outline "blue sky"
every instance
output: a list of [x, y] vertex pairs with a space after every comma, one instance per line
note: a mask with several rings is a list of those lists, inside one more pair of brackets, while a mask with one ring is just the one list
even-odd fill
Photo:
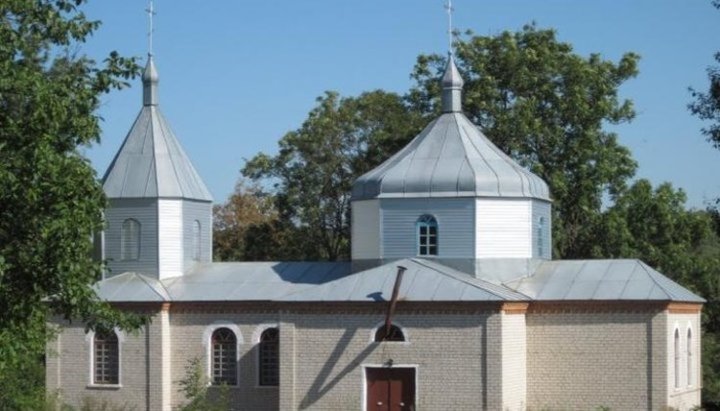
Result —
[[[447, 49], [447, 22], [442, 0], [334, 0], [242, 1], [156, 0], [154, 52], [160, 77], [160, 106], [218, 204], [230, 194], [245, 161], [259, 152], [275, 153], [278, 140], [287, 132], [299, 127], [320, 94], [329, 89], [348, 96], [377, 88], [403, 93], [412, 85], [409, 74], [419, 53], [444, 53]], [[613, 127], [639, 164], [637, 177], [648, 178], [655, 184], [667, 181], [687, 192], [689, 206], [703, 207], [704, 201], [720, 195], [720, 151], [712, 148], [699, 131], [703, 124], [687, 112], [688, 87], [707, 88], [706, 67], [713, 63], [712, 55], [720, 49], [720, 12], [712, 7], [709, 0], [637, 0], [631, 1], [549, 0], [454, 0], [454, 27], [460, 30], [470, 29], [479, 34], [495, 34], [505, 30], [516, 30], [534, 20], [540, 28], [555, 28], [561, 40], [571, 43], [578, 54], [600, 53], [604, 58], [617, 61], [624, 52], [633, 51], [641, 55], [640, 74], [622, 87], [621, 95], [634, 101], [638, 117], [631, 123]], [[147, 0], [109, 1], [93, 0], [83, 9], [90, 18], [101, 20], [104, 24], [80, 50], [99, 60], [113, 49], [130, 56], [145, 56], [147, 49]], [[104, 96], [101, 110], [103, 134], [101, 144], [85, 151], [102, 176], [142, 105], [139, 78], [133, 87]]]

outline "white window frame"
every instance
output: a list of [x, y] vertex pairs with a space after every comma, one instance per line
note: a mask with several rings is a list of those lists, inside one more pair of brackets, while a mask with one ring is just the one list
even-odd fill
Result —
[[385, 321], [378, 322], [375, 326], [371, 328], [369, 339], [370, 344], [389, 344], [406, 345], [410, 345], [410, 338], [409, 333], [407, 328], [400, 323], [393, 320], [390, 324], [396, 326], [402, 331], [404, 337], [404, 341], [383, 341], [381, 342], [375, 341], [375, 336], [378, 330], [385, 325]]
[[236, 384], [232, 385], [228, 384], [229, 387], [235, 387], [240, 385], [240, 366], [239, 362], [240, 356], [240, 347], [244, 342], [242, 334], [237, 324], [227, 321], [217, 321], [207, 326], [203, 332], [202, 341], [206, 354], [206, 371], [208, 386], [214, 386], [212, 383], [212, 365], [212, 336], [217, 329], [224, 328], [228, 328], [235, 334], [236, 340]]
[[[417, 256], [427, 258], [435, 258], [439, 256], [440, 246], [439, 226], [440, 226], [439, 222], [436, 216], [431, 214], [422, 214], [415, 220], [415, 250]], [[421, 253], [421, 241], [420, 241], [422, 234], [420, 233], [421, 227], [425, 227], [429, 230], [431, 227], [435, 227], [435, 254], [430, 254], [429, 249], [430, 245], [426, 243], [425, 247], [428, 248], [428, 253], [424, 254]], [[425, 236], [430, 237], [429, 231]]]
[[122, 348], [126, 340], [126, 336], [124, 332], [118, 328], [114, 328], [113, 331], [117, 337], [118, 343], [118, 384], [101, 384], [95, 383], [95, 338], [96, 332], [93, 330], [89, 330], [85, 335], [85, 340], [88, 353], [88, 360], [89, 368], [87, 388], [108, 389], [115, 389], [122, 388], [123, 374], [123, 350]]

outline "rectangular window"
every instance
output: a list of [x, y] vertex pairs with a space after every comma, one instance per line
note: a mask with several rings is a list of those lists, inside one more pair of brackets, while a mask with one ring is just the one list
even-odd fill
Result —
[[119, 354], [118, 339], [114, 332], [105, 334], [101, 333], [95, 334], [94, 345], [94, 373], [93, 384], [119, 384]]

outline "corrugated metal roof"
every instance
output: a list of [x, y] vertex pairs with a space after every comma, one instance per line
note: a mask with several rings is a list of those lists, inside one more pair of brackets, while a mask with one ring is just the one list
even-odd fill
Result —
[[143, 78], [144, 93], [143, 98], [144, 104], [138, 116], [103, 178], [103, 187], [108, 198], [182, 198], [205, 201], [212, 201], [212, 196], [190, 161], [157, 105], [157, 76], [152, 59], [150, 57]]
[[562, 260], [542, 262], [533, 275], [505, 283], [509, 287], [530, 297], [534, 300], [556, 301], [569, 300], [631, 300], [705, 302], [701, 298], [640, 261], [631, 259], [619, 259], [617, 260]]

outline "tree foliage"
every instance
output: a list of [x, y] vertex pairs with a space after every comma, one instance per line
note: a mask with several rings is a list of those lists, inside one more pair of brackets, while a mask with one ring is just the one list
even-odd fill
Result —
[[394, 151], [409, 141], [418, 130], [419, 117], [408, 109], [400, 95], [374, 90], [352, 98], [341, 98], [337, 93], [329, 92], [317, 100], [317, 105], [299, 129], [287, 133], [279, 142], [279, 154], [272, 156], [260, 153], [246, 163], [242, 174], [256, 181], [270, 181], [273, 185], [272, 192], [281, 219], [292, 232], [288, 235], [302, 259], [319, 260], [349, 259], [349, 215], [351, 185], [355, 179], [378, 164]]
[[[603, 129], [603, 125], [630, 121], [634, 116], [632, 102], [618, 98], [618, 89], [627, 80], [637, 75], [638, 55], [628, 52], [616, 63], [602, 59], [597, 53], [585, 58], [575, 53], [571, 45], [558, 40], [554, 31], [528, 26], [517, 32], [506, 32], [493, 36], [479, 36], [468, 33], [470, 37], [456, 41], [456, 62], [465, 79], [463, 98], [463, 112], [501, 149], [549, 183], [554, 203], [554, 253], [556, 257], [579, 258], [587, 256], [594, 239], [589, 229], [600, 214], [604, 194], [616, 195], [624, 190], [628, 179], [634, 175], [636, 164], [627, 148], [619, 144], [616, 135]], [[447, 60], [437, 55], [420, 55], [412, 75], [417, 83], [408, 96], [416, 110], [436, 114], [439, 110], [440, 85], [437, 80]]]
[[[688, 107], [693, 114], [704, 120], [711, 121], [711, 124], [701, 130], [703, 133], [714, 146], [715, 148], [720, 149], [720, 66], [709, 66], [707, 70], [709, 85], [707, 92], [703, 92], [690, 88], [691, 94], [695, 101], [691, 102]], [[720, 50], [713, 55], [717, 63], [720, 63]], [[720, 10], [720, 0], [715, 0], [711, 3]]]
[[[256, 228], [262, 227], [262, 231], [269, 233], [274, 232], [271, 228], [278, 219], [272, 197], [264, 195], [258, 185], [252, 184], [241, 178], [237, 183], [234, 191], [224, 204], [215, 206], [213, 210], [214, 217], [213, 222], [213, 252], [215, 260], [226, 261], [260, 260], [248, 255], [256, 243], [261, 242], [270, 249], [274, 249], [269, 238], [264, 241], [259, 238], [254, 238], [257, 232]], [[247, 233], [252, 233], [254, 237], [249, 237]]]
[[7, 0], [0, 3], [0, 159], [0, 313], [0, 403], [15, 409], [13, 400], [20, 395], [6, 391], [11, 379], [29, 362], [42, 358], [48, 333], [44, 325], [48, 315], [55, 314], [82, 321], [93, 327], [138, 326], [141, 319], [116, 313], [106, 304], [99, 302], [90, 285], [100, 277], [101, 265], [91, 259], [91, 235], [102, 228], [102, 211], [107, 202], [89, 161], [79, 153], [78, 148], [97, 142], [100, 134], [99, 119], [95, 113], [103, 93], [123, 87], [139, 70], [134, 60], [122, 57], [113, 51], [101, 66], [86, 57], [73, 54], [79, 44], [85, 41], [98, 26], [98, 22], [88, 21], [78, 8], [83, 1], [55, 0]]

